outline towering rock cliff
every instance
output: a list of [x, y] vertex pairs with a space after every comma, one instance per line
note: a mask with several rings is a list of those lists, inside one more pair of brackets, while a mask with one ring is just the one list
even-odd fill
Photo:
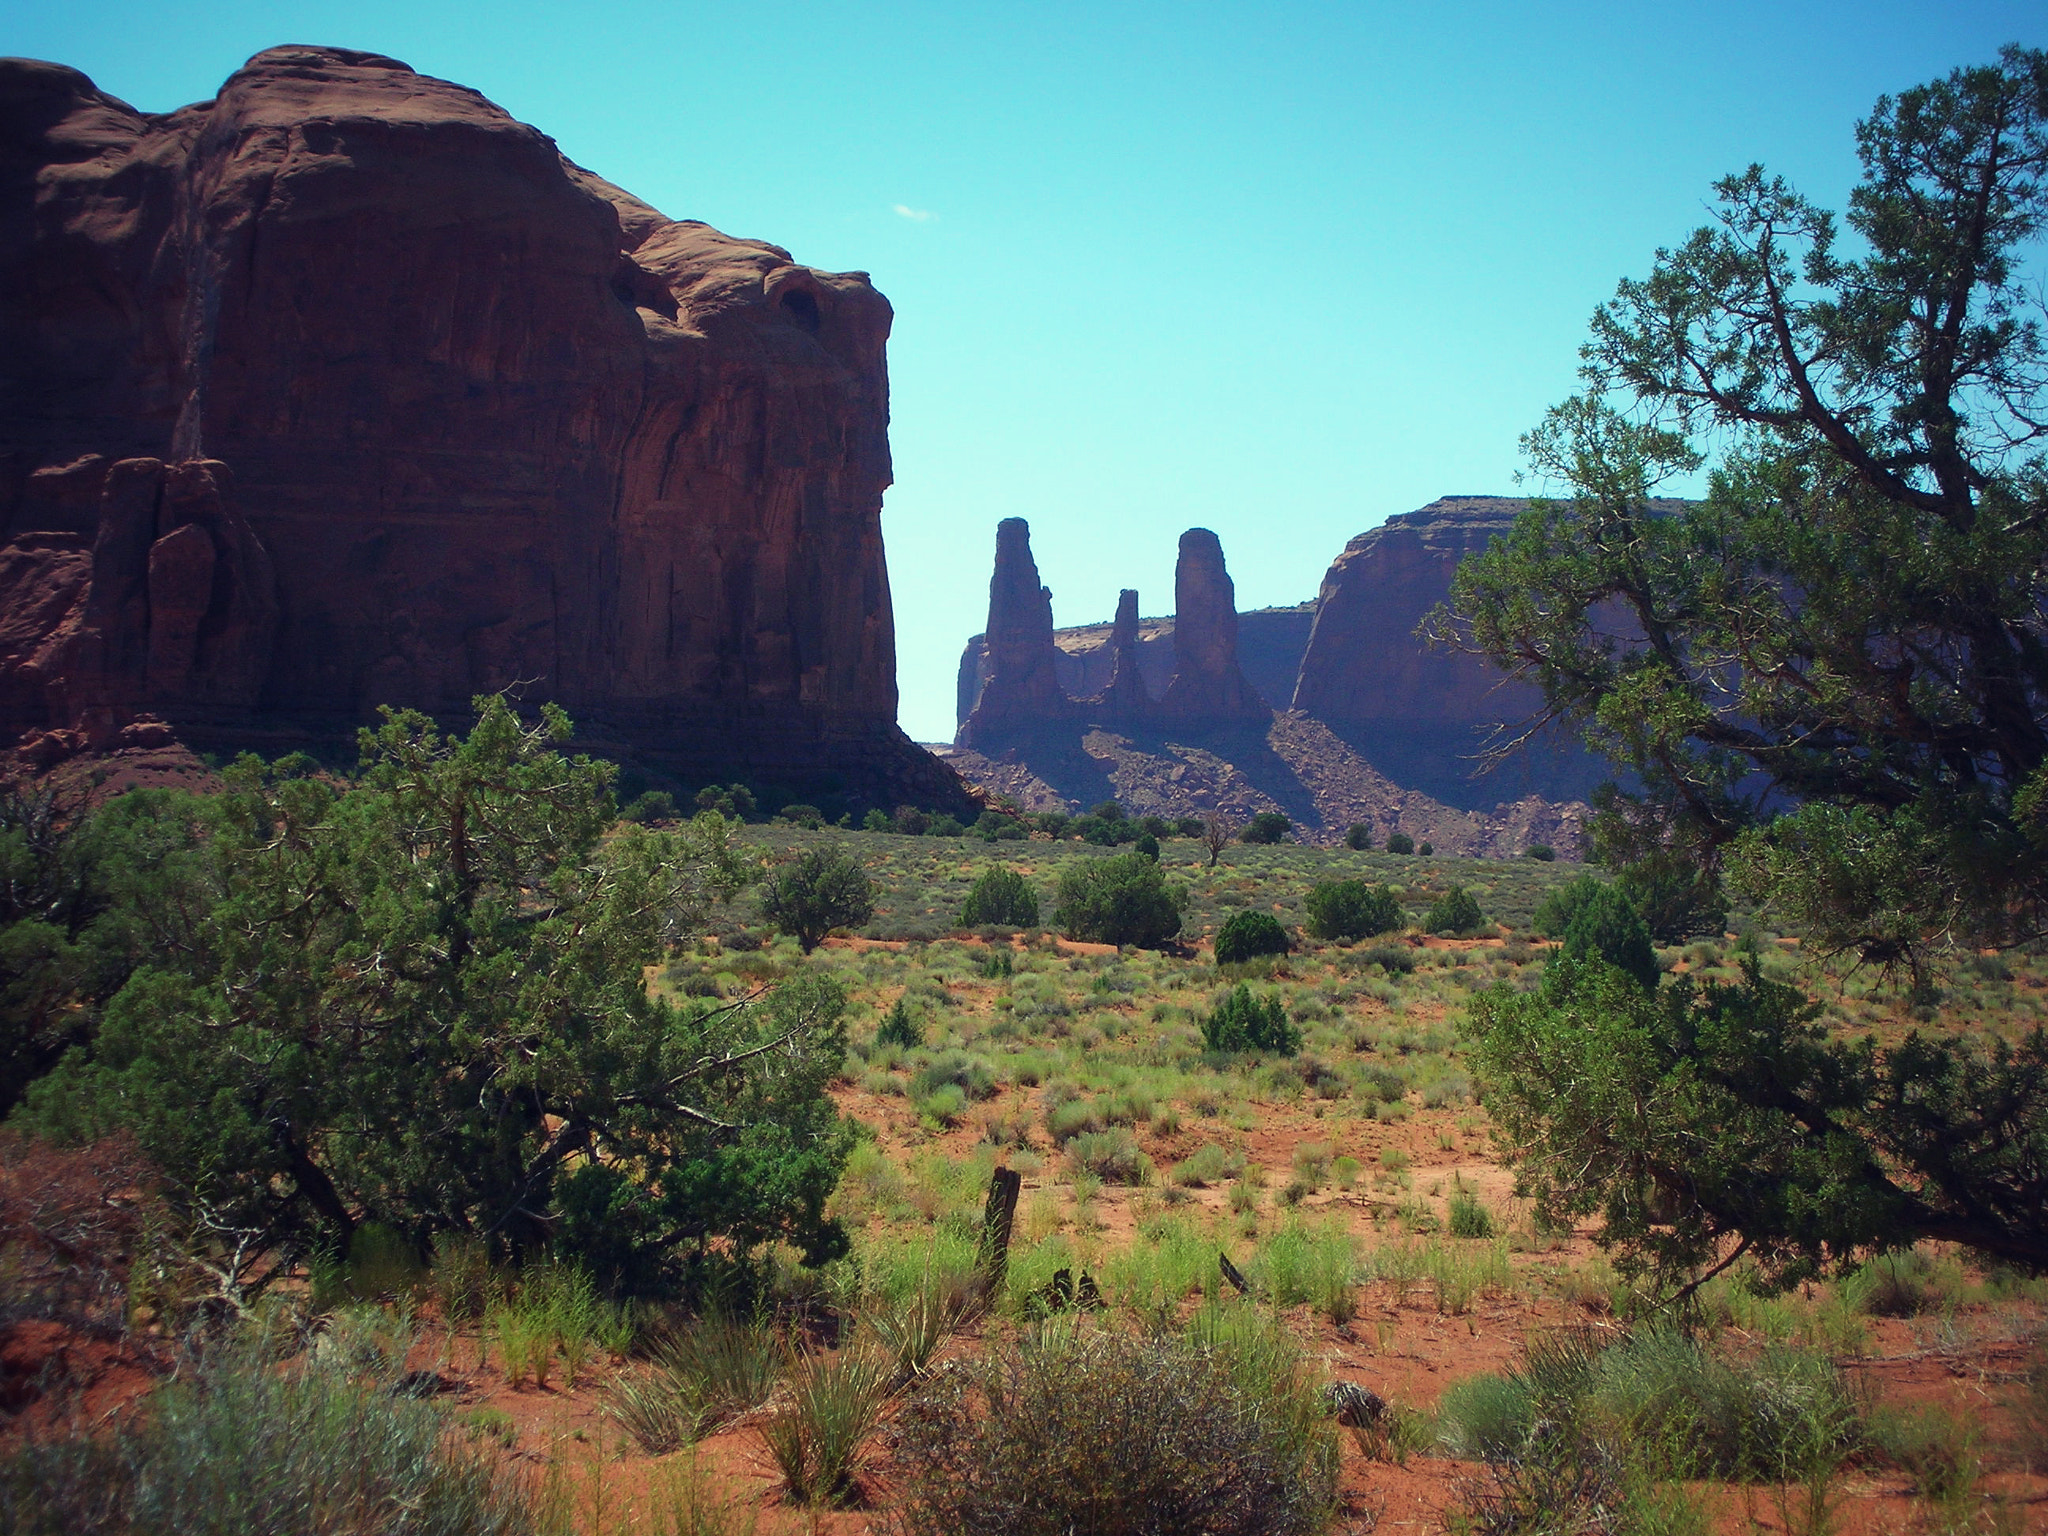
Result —
[[986, 637], [989, 673], [973, 711], [960, 732], [960, 740], [986, 749], [1021, 733], [1062, 723], [1074, 713], [1058, 677], [1050, 591], [1042, 586], [1029, 541], [1029, 525], [1023, 518], [1009, 518], [999, 522]]
[[1227, 572], [1219, 539], [1208, 529], [1194, 528], [1181, 535], [1176, 570], [1175, 675], [1158, 707], [1161, 718], [1178, 723], [1216, 724], [1267, 720], [1273, 712], [1244, 678], [1237, 661], [1238, 623], [1234, 602], [1234, 586]]
[[893, 626], [878, 516], [890, 469], [884, 351], [892, 312], [864, 275], [813, 271], [779, 248], [666, 217], [562, 158], [551, 141], [475, 93], [372, 53], [292, 46], [259, 53], [211, 101], [160, 116], [137, 112], [58, 64], [0, 60], [0, 554], [0, 732], [109, 731], [140, 709], [206, 742], [267, 747], [345, 736], [381, 702], [459, 716], [475, 692], [512, 687], [564, 703], [590, 737], [675, 773], [834, 778], [875, 799], [958, 797], [958, 784], [896, 730]]
[[1497, 725], [1513, 725], [1534, 716], [1541, 699], [1533, 688], [1507, 681], [1479, 657], [1430, 649], [1414, 633], [1425, 615], [1447, 597], [1457, 562], [1506, 531], [1528, 502], [1522, 498], [1454, 495], [1395, 518], [1351, 540], [1322, 579], [1313, 627], [1292, 699], [1294, 709], [1324, 722], [1390, 778], [1464, 808], [1477, 808], [1537, 791], [1554, 801], [1582, 795], [1612, 772], [1570, 741], [1538, 740], [1488, 774], [1474, 778], [1478, 754]]

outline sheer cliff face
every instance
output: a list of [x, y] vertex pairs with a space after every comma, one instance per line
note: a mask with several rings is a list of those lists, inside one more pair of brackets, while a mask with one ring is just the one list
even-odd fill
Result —
[[[234, 526], [164, 553], [163, 573], [197, 614], [151, 616], [197, 657], [234, 624], [255, 647], [253, 687], [145, 685], [146, 702], [224, 730], [343, 729], [382, 702], [459, 712], [473, 693], [524, 683], [527, 698], [558, 698], [596, 735], [676, 766], [837, 767], [859, 778], [924, 771], [895, 727], [893, 628], [878, 516], [890, 473], [884, 352], [892, 312], [864, 275], [814, 272], [775, 247], [669, 219], [562, 159], [550, 141], [473, 92], [374, 55], [298, 46], [260, 53], [209, 102], [159, 117], [135, 112], [60, 65], [0, 62], [0, 512], [7, 536], [68, 534], [93, 544], [112, 466], [121, 460], [222, 461], [233, 479]], [[204, 555], [231, 557], [272, 590], [197, 597]], [[17, 680], [0, 693], [12, 731], [70, 722], [36, 711]], [[13, 558], [77, 565], [77, 546], [34, 540]], [[105, 594], [77, 625], [112, 622]]]
[[1500, 725], [1514, 725], [1534, 717], [1542, 702], [1535, 687], [1507, 680], [1478, 656], [1433, 650], [1414, 633], [1428, 611], [1447, 599], [1456, 564], [1507, 531], [1528, 502], [1522, 498], [1454, 495], [1393, 518], [1350, 541], [1322, 579], [1314, 621], [1291, 706], [1325, 723], [1393, 779], [1469, 810], [1534, 792], [1556, 800], [1582, 796], [1612, 772], [1569, 739], [1543, 737], [1491, 772], [1475, 777], [1479, 752]]

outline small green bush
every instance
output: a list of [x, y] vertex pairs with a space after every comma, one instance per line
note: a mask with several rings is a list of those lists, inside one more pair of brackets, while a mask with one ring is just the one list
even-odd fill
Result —
[[1524, 857], [1535, 861], [1546, 862], [1555, 861], [1555, 851], [1551, 846], [1543, 844], [1531, 844], [1524, 852]]
[[1492, 1214], [1471, 1190], [1460, 1187], [1453, 1190], [1448, 1200], [1447, 1225], [1452, 1237], [1468, 1239], [1486, 1239], [1495, 1236], [1496, 1226]]
[[1218, 965], [1240, 963], [1260, 956], [1285, 954], [1291, 947], [1284, 929], [1269, 912], [1242, 909], [1227, 919], [1219, 929], [1215, 942], [1215, 958]]
[[1360, 960], [1366, 964], [1375, 964], [1391, 975], [1412, 973], [1417, 963], [1415, 950], [1408, 943], [1377, 944], [1361, 953]]
[[910, 1090], [913, 1099], [921, 1098], [946, 1085], [957, 1086], [968, 1098], [980, 1100], [994, 1092], [995, 1074], [987, 1062], [962, 1050], [954, 1049], [937, 1055], [914, 1074]]
[[1477, 933], [1486, 926], [1486, 920], [1476, 900], [1463, 885], [1456, 885], [1447, 890], [1430, 908], [1423, 921], [1424, 930], [1437, 935], [1467, 936]]
[[806, 1506], [835, 1506], [849, 1502], [857, 1490], [856, 1481], [866, 1442], [887, 1399], [893, 1374], [893, 1361], [878, 1350], [848, 1349], [829, 1355], [798, 1356], [788, 1371], [789, 1398], [761, 1427], [761, 1435], [784, 1478], [791, 1503]]
[[623, 820], [642, 825], [678, 819], [679, 812], [672, 795], [665, 791], [649, 790], [637, 796], [623, 808], [620, 814]]
[[1290, 819], [1278, 811], [1261, 811], [1252, 816], [1240, 834], [1240, 839], [1243, 843], [1257, 845], [1274, 845], [1290, 840], [1293, 828]]
[[877, 1030], [876, 1041], [879, 1045], [899, 1047], [906, 1050], [917, 1049], [923, 1045], [923, 1029], [910, 1012], [906, 997], [899, 996]]
[[1314, 937], [1325, 940], [1355, 940], [1398, 929], [1404, 924], [1404, 915], [1390, 888], [1383, 884], [1375, 887], [1357, 879], [1319, 883], [1311, 888], [1304, 900], [1309, 930]]
[[1205, 1049], [1219, 1053], [1261, 1052], [1290, 1057], [1298, 1052], [1302, 1039], [1301, 1031], [1289, 1021], [1279, 996], [1259, 998], [1248, 985], [1239, 984], [1211, 1013], [1202, 1025]]
[[1400, 832], [1389, 833], [1385, 846], [1387, 853], [1399, 855], [1412, 855], [1415, 851], [1415, 843], [1408, 834]]
[[1157, 836], [1146, 830], [1137, 839], [1134, 845], [1134, 851], [1143, 856], [1156, 862], [1160, 858], [1161, 847]]
[[1066, 1154], [1075, 1170], [1093, 1175], [1104, 1183], [1134, 1185], [1147, 1182], [1150, 1171], [1149, 1161], [1138, 1147], [1129, 1130], [1118, 1125], [1102, 1131], [1087, 1131], [1073, 1137], [1066, 1145]]
[[1019, 928], [1033, 928], [1039, 921], [1038, 899], [1028, 880], [1018, 871], [1007, 866], [991, 865], [983, 870], [974, 883], [962, 908], [960, 922], [963, 927], [1000, 926]]
[[1345, 844], [1348, 849], [1355, 851], [1369, 851], [1373, 846], [1374, 839], [1371, 827], [1363, 822], [1348, 826], [1345, 836]]
[[1159, 864], [1135, 852], [1073, 861], [1062, 871], [1053, 921], [1067, 937], [1081, 941], [1157, 946], [1180, 932], [1186, 889], [1166, 883]]

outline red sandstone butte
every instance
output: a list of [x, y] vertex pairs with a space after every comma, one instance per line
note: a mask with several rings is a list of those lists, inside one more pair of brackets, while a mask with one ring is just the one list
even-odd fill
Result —
[[959, 783], [897, 731], [893, 624], [878, 514], [890, 476], [885, 355], [892, 310], [864, 276], [805, 268], [779, 248], [665, 216], [562, 158], [552, 141], [474, 92], [371, 53], [292, 45], [259, 53], [209, 101], [161, 115], [138, 112], [60, 64], [0, 60], [0, 733], [104, 732], [145, 711], [195, 740], [262, 747], [345, 738], [383, 702], [459, 717], [474, 693], [513, 687], [566, 705], [587, 736], [675, 774], [831, 775], [879, 802], [958, 798]]

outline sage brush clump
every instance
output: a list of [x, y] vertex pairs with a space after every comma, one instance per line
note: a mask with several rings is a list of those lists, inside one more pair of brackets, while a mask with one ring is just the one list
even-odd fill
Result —
[[1065, 1536], [1078, 1532], [1141, 1536], [1286, 1536], [1323, 1530], [1333, 1512], [1337, 1465], [1334, 1439], [1296, 1351], [1266, 1374], [1252, 1351], [1191, 1340], [1056, 1327], [979, 1367], [951, 1369], [907, 1407], [898, 1425], [906, 1484], [899, 1517], [910, 1536]]

